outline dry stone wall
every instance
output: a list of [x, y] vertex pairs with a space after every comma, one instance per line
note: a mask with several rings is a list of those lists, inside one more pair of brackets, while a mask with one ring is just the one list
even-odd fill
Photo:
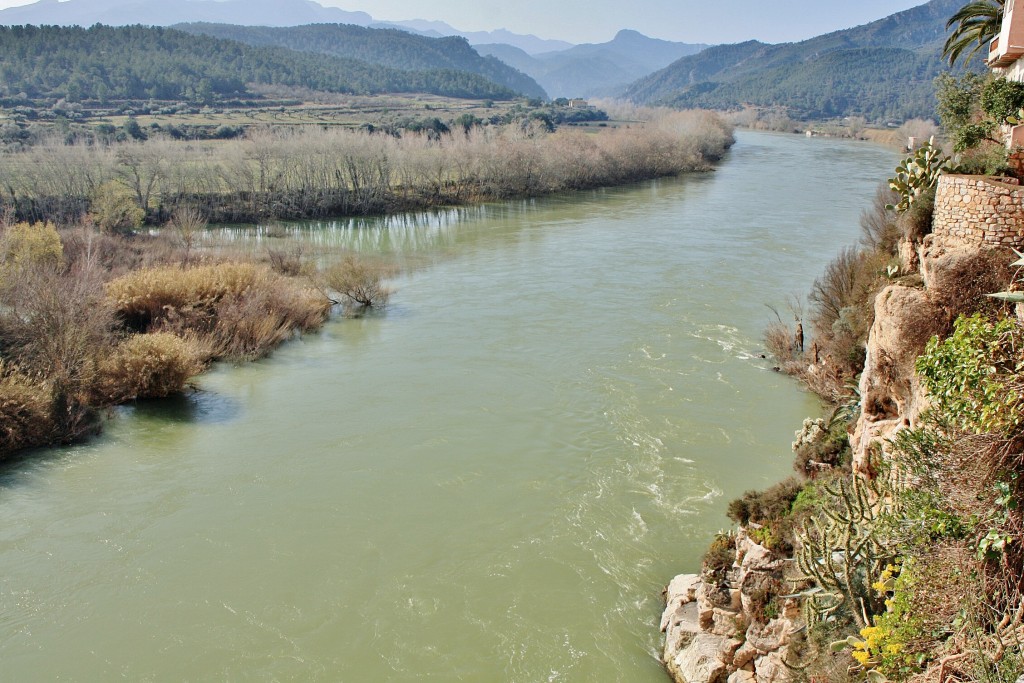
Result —
[[966, 244], [1024, 247], [1024, 190], [1015, 178], [945, 174], [940, 177], [936, 191], [933, 233], [944, 238]]

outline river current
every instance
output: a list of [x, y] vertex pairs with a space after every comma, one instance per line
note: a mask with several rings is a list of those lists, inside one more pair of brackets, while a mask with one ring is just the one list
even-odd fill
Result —
[[288, 225], [284, 239], [261, 228], [225, 228], [217, 238], [250, 247], [281, 239], [381, 253], [406, 265], [387, 310], [357, 319], [333, 319], [322, 331], [287, 344], [266, 360], [242, 366], [220, 365], [199, 380], [201, 390], [186, 397], [120, 408], [102, 436], [83, 445], [34, 455], [3, 466], [0, 477], [0, 681], [659, 681], [661, 587], [676, 573], [695, 570], [711, 537], [730, 524], [723, 512], [730, 498], [788, 476], [794, 430], [819, 408], [814, 400], [762, 358], [762, 327], [789, 296], [805, 293], [831, 256], [858, 237], [858, 216], [898, 158], [891, 150], [857, 142], [740, 132], [737, 145], [715, 172], [606, 190], [407, 216]]

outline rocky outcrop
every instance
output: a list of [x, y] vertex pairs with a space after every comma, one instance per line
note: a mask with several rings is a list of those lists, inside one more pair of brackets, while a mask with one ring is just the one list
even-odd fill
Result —
[[738, 536], [735, 562], [723, 583], [705, 575], [686, 574], [675, 577], [666, 590], [666, 606], [660, 627], [666, 635], [663, 660], [671, 676], [680, 683], [779, 683], [788, 680], [785, 663], [790, 643], [805, 630], [801, 613], [795, 601], [773, 602], [771, 607], [765, 604], [766, 586], [779, 587], [782, 583], [787, 563], [753, 541], [742, 530]]

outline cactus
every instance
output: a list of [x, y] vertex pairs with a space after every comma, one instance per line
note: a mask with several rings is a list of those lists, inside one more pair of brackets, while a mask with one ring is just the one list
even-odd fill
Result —
[[798, 580], [810, 580], [824, 590], [809, 594], [804, 601], [808, 622], [821, 621], [845, 604], [861, 629], [869, 625], [868, 606], [879, 607], [877, 592], [872, 589], [871, 582], [895, 556], [895, 549], [887, 546], [879, 529], [882, 519], [892, 511], [894, 505], [890, 482], [882, 477], [870, 481], [854, 475], [850, 480], [841, 479], [823, 487], [831, 503], [820, 506], [818, 514], [808, 519], [797, 531], [796, 565], [803, 574]]
[[906, 212], [921, 193], [935, 185], [940, 175], [946, 168], [950, 160], [949, 156], [942, 156], [941, 150], [934, 145], [934, 138], [930, 138], [928, 142], [924, 144], [897, 166], [895, 176], [889, 179], [889, 187], [900, 195], [900, 202], [895, 205], [887, 205], [888, 209], [893, 209], [900, 213]]

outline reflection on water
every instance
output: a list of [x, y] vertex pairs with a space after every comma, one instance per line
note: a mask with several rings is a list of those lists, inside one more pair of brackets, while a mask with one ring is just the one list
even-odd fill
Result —
[[[141, 403], [121, 408], [103, 438], [10, 467], [0, 475], [0, 677], [15, 680], [663, 681], [657, 658], [660, 590], [674, 572], [694, 570], [731, 497], [779, 479], [790, 470], [792, 433], [816, 403], [763, 361], [760, 336], [769, 304], [806, 289], [839, 246], [856, 239], [858, 215], [895, 159], [884, 149], [849, 142], [744, 133], [728, 161], [715, 173], [610, 190], [398, 217], [217, 229], [208, 239], [244, 250], [298, 242], [326, 251], [342, 248], [385, 254], [407, 265], [391, 307], [383, 314], [334, 321], [258, 363], [214, 368], [196, 392], [169, 402]], [[842, 184], [820, 182], [822, 158]]]

